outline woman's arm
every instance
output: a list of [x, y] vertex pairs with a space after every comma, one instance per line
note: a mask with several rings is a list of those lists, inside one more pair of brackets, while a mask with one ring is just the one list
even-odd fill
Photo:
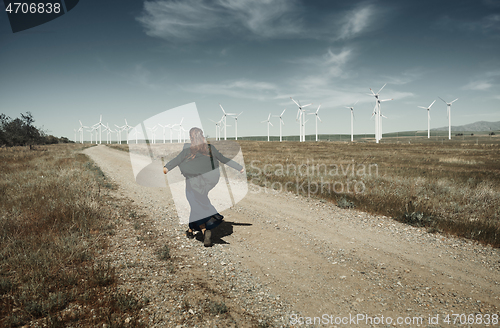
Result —
[[244, 167], [236, 162], [224, 156], [213, 146], [211, 146], [212, 153], [215, 158], [219, 161], [233, 168], [241, 173], [243, 173], [244, 169]]
[[171, 160], [166, 164], [165, 165], [163, 169], [164, 174], [178, 166], [178, 165], [182, 163], [182, 162], [186, 157], [187, 156], [186, 151], [189, 151], [189, 148], [185, 149], [183, 149], [176, 157]]

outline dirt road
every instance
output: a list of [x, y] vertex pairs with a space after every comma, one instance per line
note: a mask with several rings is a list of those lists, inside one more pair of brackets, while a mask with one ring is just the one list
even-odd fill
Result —
[[[387, 218], [347, 209], [342, 209], [321, 200], [261, 189], [250, 188], [248, 195], [234, 207], [223, 212], [225, 223], [214, 232], [214, 248], [204, 248], [201, 240], [184, 240], [183, 231], [187, 228], [179, 226], [169, 188], [149, 188], [137, 185], [134, 180], [128, 153], [97, 145], [85, 151], [118, 186], [117, 197], [129, 198], [151, 216], [155, 231], [165, 231], [164, 237], [173, 240], [178, 250], [189, 248], [192, 270], [183, 264], [179, 275], [185, 275], [186, 281], [194, 277], [215, 283], [218, 270], [244, 276], [250, 276], [272, 296], [273, 302], [260, 301], [269, 313], [277, 300], [281, 301], [281, 319], [266, 312], [266, 316], [275, 318], [269, 325], [334, 324], [343, 325], [342, 321], [361, 326], [455, 326], [467, 316], [468, 324], [490, 321], [495, 327], [494, 314], [498, 317], [500, 305], [500, 251], [490, 247], [452, 237], [428, 233], [423, 229], [408, 226]], [[234, 306], [234, 317], [245, 322], [245, 310]], [[225, 301], [231, 306], [244, 294], [245, 290]], [[163, 321], [155, 319], [154, 324], [161, 327]], [[260, 317], [260, 313], [252, 313], [252, 320]], [[226, 289], [239, 289], [234, 284]], [[238, 284], [239, 276], [231, 278]], [[429, 320], [439, 315], [437, 322]], [[445, 321], [447, 314], [450, 322]]]

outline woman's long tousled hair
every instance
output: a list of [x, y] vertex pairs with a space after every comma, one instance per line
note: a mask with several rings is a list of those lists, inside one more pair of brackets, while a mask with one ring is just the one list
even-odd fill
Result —
[[196, 155], [198, 153], [208, 156], [209, 152], [207, 144], [205, 139], [203, 135], [203, 131], [200, 128], [194, 127], [190, 129], [189, 133], [191, 142], [190, 149], [191, 153], [189, 157], [189, 159], [193, 159]]

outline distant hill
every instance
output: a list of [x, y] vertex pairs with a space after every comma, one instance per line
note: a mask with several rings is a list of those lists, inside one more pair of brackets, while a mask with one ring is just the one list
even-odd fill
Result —
[[[456, 132], [465, 131], [470, 131], [474, 132], [487, 131], [499, 131], [500, 129], [500, 121], [498, 122], [493, 122], [479, 121], [477, 122], [460, 126], [454, 126], [452, 125], [451, 129]], [[448, 131], [448, 126], [437, 128], [430, 130], [437, 131]]]

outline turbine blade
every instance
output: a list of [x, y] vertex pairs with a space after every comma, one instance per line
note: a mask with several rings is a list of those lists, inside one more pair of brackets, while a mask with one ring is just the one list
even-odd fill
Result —
[[317, 111], [315, 112], [318, 113], [321, 106], [321, 103], [318, 107]]
[[451, 104], [456, 101], [458, 100], [458, 98], [456, 99], [449, 103]]
[[359, 100], [357, 100], [352, 107], [353, 107], [357, 104]]
[[445, 100], [438, 96], [438, 98], [442, 100], [443, 102], [447, 104], [447, 102]]
[[298, 104], [300, 103], [297, 103], [291, 96], [290, 98], [297, 106], [302, 107]]
[[430, 109], [435, 102], [437, 100], [434, 100], [428, 108]]
[[268, 123], [272, 126], [274, 125], [269, 121]]
[[302, 106], [302, 108], [312, 105], [312, 103]]
[[286, 110], [287, 109], [284, 109], [280, 116], [281, 117], [284, 113]]
[[379, 94], [382, 90], [387, 84], [388, 83], [384, 84], [384, 86], [376, 93]]
[[428, 108], [420, 106], [416, 106], [423, 109], [428, 109]]
[[221, 104], [219, 104], [221, 108], [224, 113], [225, 115], [226, 113], [223, 108]]
[[322, 121], [318, 115], [317, 118], [321, 123]]

